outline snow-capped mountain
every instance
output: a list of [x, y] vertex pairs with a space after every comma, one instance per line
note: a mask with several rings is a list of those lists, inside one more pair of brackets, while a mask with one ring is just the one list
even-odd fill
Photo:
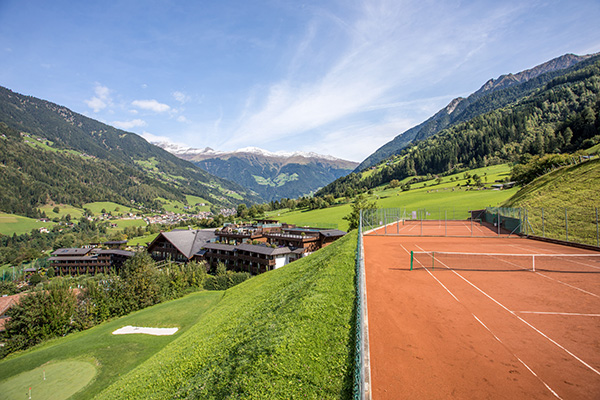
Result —
[[154, 144], [181, 158], [192, 162], [211, 173], [231, 180], [257, 192], [260, 196], [268, 200], [273, 200], [283, 198], [294, 198], [309, 194], [340, 177], [349, 173], [359, 164], [355, 162], [344, 160], [328, 155], [322, 155], [311, 152], [287, 152], [283, 151], [273, 152], [255, 147], [248, 147], [229, 152], [215, 150], [209, 147], [198, 149], [182, 145], [163, 142], [155, 142]]

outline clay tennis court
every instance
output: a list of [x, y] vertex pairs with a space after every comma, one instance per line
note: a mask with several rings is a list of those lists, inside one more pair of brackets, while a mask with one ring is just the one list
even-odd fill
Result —
[[492, 398], [521, 399], [596, 399], [600, 398], [600, 264], [600, 260], [577, 259], [570, 265], [546, 269], [540, 264], [535, 272], [521, 268], [496, 267], [490, 259], [476, 261], [466, 258], [464, 265], [455, 260], [452, 265], [442, 260], [430, 266], [427, 256], [414, 259], [414, 270], [410, 270], [410, 251], [462, 252], [504, 254], [546, 254], [599, 253], [521, 238], [485, 238], [374, 236], [364, 235], [364, 241], [371, 369], [371, 391], [374, 399], [436, 399], [449, 398], [472, 399]]

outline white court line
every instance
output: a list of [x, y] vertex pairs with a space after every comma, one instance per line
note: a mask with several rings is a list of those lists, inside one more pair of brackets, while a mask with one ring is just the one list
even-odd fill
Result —
[[556, 312], [552, 312], [530, 311], [516, 311], [514, 312], [520, 313], [531, 314], [552, 315], [573, 316], [579, 316], [596, 317], [600, 317], [600, 314], [577, 313]]
[[[448, 269], [466, 282], [482, 294], [487, 297], [499, 306], [514, 316], [542, 336], [574, 358], [589, 369], [594, 372], [598, 375], [600, 375], [600, 372], [577, 356], [555, 341], [542, 332], [531, 324], [519, 316], [514, 312], [510, 310], [505, 306], [464, 277], [462, 275], [451, 269], [445, 264], [441, 261], [438, 261]], [[416, 246], [423, 250], [420, 246]]]
[[[418, 260], [417, 261], [429, 274], [432, 277], [461, 305], [470, 312], [473, 317], [515, 358], [528, 370], [557, 398], [562, 400], [562, 398], [543, 380], [506, 345], [473, 313], [439, 280], [436, 276]], [[409, 254], [411, 253], [402, 245], [400, 246]], [[423, 250], [418, 244], [417, 247]]]
[[595, 297], [600, 298], [600, 296], [591, 292], [585, 290], [569, 284], [548, 276], [544, 274], [537, 271], [534, 273], [541, 276], [559, 283], [587, 294]]
[[[538, 271], [535, 271], [536, 274], [546, 278], [550, 280], [554, 281], [566, 286], [584, 293], [595, 297], [600, 298], [600, 295], [590, 292], [557, 279], [544, 274]], [[514, 245], [514, 247], [521, 248], [530, 251], [535, 252], [531, 254], [544, 254], [546, 253], [539, 253], [537, 249], [530, 249], [523, 247]], [[558, 254], [558, 252], [555, 252], [551, 250], [548, 250], [548, 252], [554, 254]]]

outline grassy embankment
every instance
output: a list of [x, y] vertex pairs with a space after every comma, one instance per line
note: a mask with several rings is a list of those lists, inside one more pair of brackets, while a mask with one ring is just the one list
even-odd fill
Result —
[[[85, 399], [92, 398], [116, 380], [141, 364], [151, 356], [186, 333], [189, 329], [201, 320], [206, 312], [217, 304], [224, 292], [200, 292], [191, 294], [181, 299], [167, 302], [100, 325], [91, 329], [51, 341], [21, 353], [17, 353], [0, 362], [0, 398], [5, 399], [22, 399], [28, 388], [32, 387], [32, 398], [51, 398], [59, 400], [68, 398], [78, 389], [84, 388], [71, 398], [76, 399]], [[178, 333], [172, 336], [126, 335], [112, 335], [112, 331], [127, 325], [157, 327], [180, 327]], [[71, 367], [74, 362], [80, 363], [74, 372]], [[40, 393], [46, 393], [49, 397], [40, 397]], [[46, 381], [43, 380], [43, 371], [46, 371]], [[78, 387], [81, 380], [84, 384]]]
[[[529, 227], [535, 235], [550, 237], [561, 239], [566, 239], [567, 227], [570, 241], [597, 245], [596, 219], [595, 208], [600, 208], [600, 159], [595, 159], [577, 165], [560, 168], [536, 179], [522, 188], [502, 205], [509, 207], [521, 207], [527, 209], [528, 219], [531, 225]], [[568, 215], [567, 219], [568, 227], [565, 222], [565, 210]], [[542, 207], [544, 215], [544, 224], [542, 227]]]
[[352, 381], [354, 251], [357, 235], [353, 233], [311, 256], [295, 262], [283, 268], [257, 276], [227, 291], [219, 304], [209, 311], [198, 324], [131, 373], [116, 382], [98, 398], [104, 399], [156, 399], [171, 398], [175, 395], [193, 398], [292, 398], [337, 399], [350, 397]]
[[[464, 186], [467, 182], [463, 172], [445, 177], [439, 185], [434, 179], [414, 184], [409, 191], [403, 192], [400, 188], [390, 189], [379, 187], [373, 190], [371, 195], [367, 196], [370, 201], [375, 201], [378, 208], [404, 208], [408, 211], [426, 208], [425, 209], [437, 212], [443, 210], [448, 210], [448, 218], [467, 218], [467, 211], [488, 206], [496, 206], [505, 201], [515, 193], [517, 189], [501, 190], [467, 190]], [[347, 230], [348, 222], [342, 218], [351, 213], [351, 204], [341, 204], [326, 209], [293, 211], [285, 210], [279, 210], [269, 213], [269, 216], [285, 222], [303, 226], [308, 225], [318, 225], [324, 223], [336, 223], [341, 230]], [[505, 164], [470, 170], [469, 175], [477, 174], [482, 177], [482, 183], [489, 188], [495, 181], [510, 177], [510, 166]]]

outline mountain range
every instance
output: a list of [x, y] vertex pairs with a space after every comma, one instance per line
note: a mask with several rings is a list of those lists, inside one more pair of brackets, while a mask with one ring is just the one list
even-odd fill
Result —
[[164, 142], [154, 142], [159, 146], [181, 158], [192, 162], [212, 174], [237, 183], [255, 192], [261, 197], [268, 201], [286, 198], [295, 198], [311, 194], [320, 188], [337, 179], [350, 173], [359, 164], [355, 162], [344, 160], [327, 155], [303, 152], [271, 152], [255, 147], [249, 147], [230, 152], [217, 151], [210, 148], [198, 149], [180, 146]]
[[72, 111], [55, 103], [16, 93], [0, 86], [0, 169], [0, 211], [24, 214], [32, 214], [36, 207], [50, 203], [81, 204], [94, 201], [113, 201], [123, 204], [137, 203], [153, 208], [160, 208], [163, 201], [174, 200], [186, 202], [186, 195], [195, 195], [216, 206], [234, 206], [243, 201], [250, 203], [263, 201], [259, 196], [235, 183], [212, 175], [193, 164], [177, 157], [133, 133], [120, 130]]
[[570, 54], [564, 55], [519, 73], [502, 75], [496, 79], [490, 79], [478, 90], [465, 98], [460, 97], [454, 99], [445, 107], [424, 122], [400, 134], [390, 141], [382, 146], [358, 165], [354, 172], [358, 172], [375, 165], [390, 157], [398, 154], [411, 143], [428, 138], [445, 129], [483, 114], [504, 107], [520, 98], [532, 93], [557, 76], [565, 73], [570, 68], [580, 63], [595, 58], [599, 53], [581, 56]]

